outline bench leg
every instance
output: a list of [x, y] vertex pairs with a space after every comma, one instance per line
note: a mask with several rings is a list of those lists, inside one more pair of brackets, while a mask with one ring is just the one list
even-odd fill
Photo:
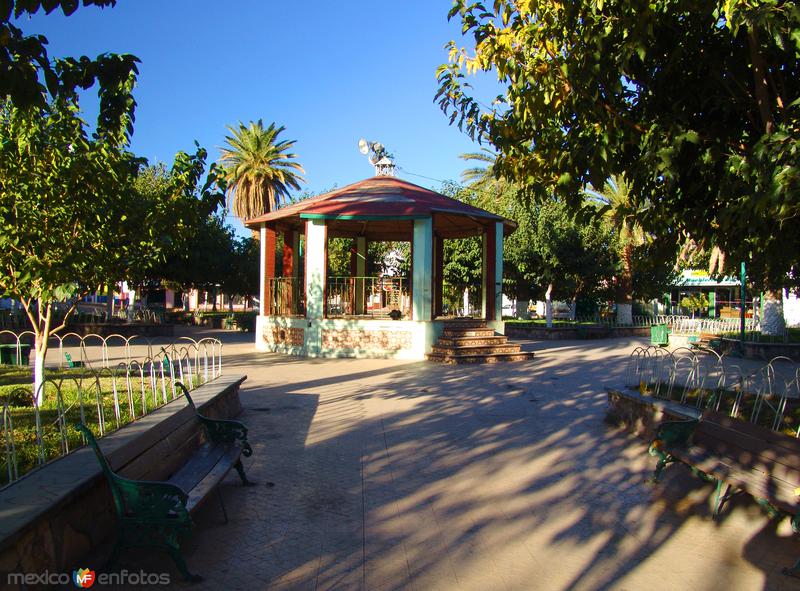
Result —
[[652, 476], [648, 481], [654, 484], [660, 482], [662, 473], [666, 466], [677, 461], [672, 456], [659, 450], [652, 446], [649, 451], [650, 455], [654, 456], [659, 458]]
[[180, 547], [177, 538], [177, 532], [165, 533], [164, 537], [168, 547], [168, 550], [179, 571], [187, 582], [198, 582], [203, 580], [202, 576], [193, 574], [189, 571], [185, 561], [180, 551]]
[[225, 525], [226, 524], [228, 523], [228, 518], [221, 489], [219, 485], [217, 485], [216, 490], [217, 488], [217, 493], [222, 511], [223, 513]]
[[798, 559], [792, 567], [787, 567], [782, 570], [783, 574], [790, 576], [797, 577], [795, 578], [800, 578], [800, 559]]
[[234, 466], [244, 486], [252, 486], [256, 484], [256, 483], [249, 480], [248, 479], [245, 473], [243, 465], [240, 459]]
[[732, 485], [727, 485], [723, 494], [722, 487], [726, 484], [721, 480], [717, 480], [716, 487], [715, 506], [712, 517], [717, 518], [722, 509], [723, 506], [732, 496], [730, 492], [732, 488]]

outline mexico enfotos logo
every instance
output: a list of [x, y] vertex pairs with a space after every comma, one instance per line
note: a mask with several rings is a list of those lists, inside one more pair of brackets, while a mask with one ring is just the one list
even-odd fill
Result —
[[69, 573], [45, 571], [41, 573], [9, 573], [6, 578], [7, 585], [29, 586], [38, 585], [68, 585], [72, 583], [79, 588], [91, 588], [95, 586], [100, 587], [110, 585], [116, 586], [125, 585], [129, 586], [150, 585], [170, 585], [171, 577], [169, 573], [149, 573], [142, 570], [134, 571], [123, 569], [117, 572], [102, 572], [98, 573], [88, 568], [79, 568]]

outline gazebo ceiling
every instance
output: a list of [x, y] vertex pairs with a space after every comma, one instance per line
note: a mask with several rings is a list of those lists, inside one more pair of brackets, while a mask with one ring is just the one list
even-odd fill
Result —
[[516, 228], [515, 222], [395, 177], [376, 176], [306, 200], [246, 221], [245, 225], [254, 230], [264, 225], [277, 231], [300, 230], [307, 219], [326, 219], [330, 237], [366, 236], [370, 240], [411, 240], [414, 219], [433, 218], [433, 230], [442, 238], [459, 238], [480, 235], [488, 224], [502, 221], [505, 235], [511, 234]]

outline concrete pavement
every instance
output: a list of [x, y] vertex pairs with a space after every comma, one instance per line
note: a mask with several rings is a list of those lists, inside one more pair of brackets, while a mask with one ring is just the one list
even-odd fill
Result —
[[[241, 396], [254, 453], [245, 466], [258, 486], [243, 489], [234, 474], [221, 486], [230, 522], [224, 525], [218, 504], [210, 501], [198, 514], [196, 531], [185, 543], [189, 567], [206, 577], [202, 584], [177, 586], [194, 589], [540, 590], [581, 589], [714, 590], [799, 589], [800, 581], [779, 574], [800, 555], [800, 543], [788, 534], [785, 522], [776, 528], [752, 501], [739, 497], [717, 522], [710, 519], [712, 489], [678, 466], [668, 469], [663, 483], [655, 488], [645, 483], [654, 465], [644, 443], [604, 423], [605, 387], [622, 384], [629, 352], [644, 339], [525, 343], [525, 348], [538, 350], [531, 362], [475, 366], [452, 366], [379, 360], [307, 360], [254, 352], [247, 336], [213, 331], [224, 338], [224, 372], [248, 374]], [[123, 567], [177, 573], [165, 557], [133, 555]]]

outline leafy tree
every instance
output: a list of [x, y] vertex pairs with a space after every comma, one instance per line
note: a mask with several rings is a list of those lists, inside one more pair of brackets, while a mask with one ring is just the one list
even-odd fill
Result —
[[298, 173], [304, 172], [300, 164], [293, 160], [296, 154], [286, 152], [294, 147], [295, 140], [279, 140], [279, 135], [286, 129], [271, 123], [265, 130], [262, 120], [245, 126], [242, 122], [237, 128], [228, 126], [231, 135], [225, 137], [227, 146], [221, 149], [220, 163], [224, 168], [228, 185], [228, 195], [234, 215], [243, 220], [250, 219], [276, 209], [283, 200], [289, 200], [289, 189], [299, 189], [299, 183], [304, 180]]
[[709, 304], [708, 297], [703, 293], [697, 293], [685, 297], [681, 299], [680, 304], [681, 307], [691, 311], [693, 318], [694, 315], [708, 309]]
[[[110, 124], [129, 114], [130, 119], [122, 130], [131, 133], [133, 99], [129, 82], [138, 72], [137, 68], [138, 58], [131, 55], [102, 54], [93, 60], [87, 57], [58, 59], [51, 61], [46, 50], [47, 39], [40, 35], [27, 36], [17, 27], [11, 24], [11, 19], [35, 14], [42, 10], [48, 14], [59, 8], [67, 16], [73, 14], [79, 6], [79, 0], [6, 0], [0, 3], [0, 91], [0, 98], [8, 98], [18, 107], [36, 106], [45, 107], [48, 92], [52, 98], [71, 100], [77, 89], [88, 89], [97, 83], [100, 99], [101, 120], [106, 124], [102, 127], [106, 133], [115, 126]], [[95, 5], [102, 8], [115, 5], [117, 0], [83, 0], [83, 6]]]
[[[49, 336], [63, 329], [80, 297], [112, 278], [144, 277], [153, 265], [163, 258], [179, 235], [186, 213], [198, 204], [221, 200], [222, 195], [213, 188], [216, 180], [213, 164], [205, 184], [200, 183], [205, 171], [205, 152], [199, 149], [195, 155], [178, 154], [166, 190], [154, 195], [137, 190], [135, 181], [143, 161], [123, 149], [116, 139], [125, 134], [99, 120], [95, 136], [90, 138], [80, 117], [76, 96], [69, 100], [59, 98], [43, 107], [18, 108], [6, 101], [0, 110], [0, 295], [20, 300], [26, 312], [35, 335], [35, 387], [39, 397]], [[54, 303], [71, 302], [62, 324], [54, 326]], [[116, 125], [124, 125], [131, 117], [121, 117]]]
[[[520, 183], [543, 200], [555, 192], [575, 209], [581, 208], [581, 191], [590, 184], [600, 188], [611, 175], [627, 173], [635, 203], [650, 206], [640, 220], [646, 230], [676, 245], [686, 234], [704, 248], [719, 247], [732, 262], [747, 260], [751, 276], [768, 288], [777, 289], [788, 281], [800, 255], [800, 234], [792, 229], [800, 212], [800, 164], [796, 156], [800, 145], [800, 15], [796, 2], [733, 0], [680, 0], [658, 3], [621, 0], [561, 2], [550, 0], [535, 3], [498, 0], [489, 8], [478, 2], [455, 0], [450, 16], [460, 18], [464, 32], [474, 36], [474, 48], [460, 49], [451, 41], [451, 63], [438, 69], [438, 102], [454, 123], [476, 138], [489, 141], [499, 152], [494, 173]], [[465, 73], [494, 70], [505, 91], [489, 109], [482, 106], [465, 84]]]
[[[576, 219], [561, 202], [552, 200], [536, 203], [526, 199], [517, 185], [495, 178], [491, 153], [484, 150], [475, 154], [463, 154], [462, 158], [488, 164], [467, 169], [462, 175], [465, 180], [472, 179], [467, 191], [449, 190], [455, 197], [516, 221], [519, 227], [504, 241], [504, 291], [517, 301], [517, 316], [524, 318], [528, 316], [529, 301], [534, 297], [546, 298], [549, 311], [552, 298], [571, 300], [574, 314], [576, 299], [581, 296], [598, 296], [609, 285], [614, 272], [613, 237], [597, 220]], [[481, 257], [480, 243], [476, 240], [476, 248], [455, 255], [463, 257], [473, 253], [474, 260], [468, 260], [460, 265], [476, 274], [473, 281], [480, 281]]]
[[[204, 218], [199, 222], [198, 226], [182, 248], [173, 250], [162, 269], [157, 273], [160, 279], [177, 283], [186, 288], [193, 288], [216, 293], [217, 287], [229, 284], [231, 274], [236, 271], [235, 260], [236, 243], [233, 230], [224, 220], [224, 214], [217, 213]], [[258, 272], [258, 262], [254, 267]], [[216, 310], [216, 297], [213, 305]]]
[[249, 301], [254, 294], [258, 294], [260, 277], [259, 271], [260, 257], [260, 248], [259, 241], [249, 237], [235, 239], [233, 243], [233, 253], [231, 269], [222, 284], [224, 291], [230, 295], [237, 295], [246, 297]]
[[[480, 303], [478, 298], [481, 293], [482, 267], [482, 246], [480, 238], [475, 237], [461, 239], [445, 240], [443, 247], [443, 273], [444, 287], [442, 295], [444, 303], [451, 312], [461, 308], [465, 291], [469, 291], [468, 297], [472, 306], [476, 306]], [[463, 310], [465, 315], [468, 310]]]

